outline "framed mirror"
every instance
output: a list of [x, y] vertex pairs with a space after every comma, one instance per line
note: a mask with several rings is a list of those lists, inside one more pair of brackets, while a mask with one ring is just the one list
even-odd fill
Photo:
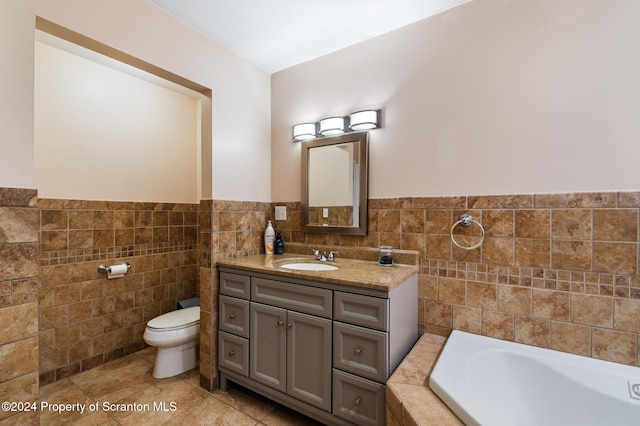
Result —
[[303, 232], [351, 235], [367, 235], [368, 165], [368, 131], [316, 139], [302, 143], [302, 209], [301, 226]]

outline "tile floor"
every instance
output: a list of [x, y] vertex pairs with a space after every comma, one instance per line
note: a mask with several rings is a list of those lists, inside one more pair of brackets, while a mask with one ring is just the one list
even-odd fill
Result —
[[[87, 371], [42, 387], [40, 391], [40, 425], [45, 426], [68, 424], [79, 425], [134, 425], [138, 426], [175, 425], [216, 425], [317, 426], [321, 424], [240, 387], [232, 387], [227, 393], [217, 390], [211, 393], [199, 387], [199, 373], [197, 369], [172, 378], [156, 379], [152, 377], [155, 348], [148, 348], [138, 352]], [[58, 413], [56, 404], [70, 404], [67, 411]], [[50, 404], [43, 409], [43, 402]], [[84, 413], [78, 410], [84, 405]]]

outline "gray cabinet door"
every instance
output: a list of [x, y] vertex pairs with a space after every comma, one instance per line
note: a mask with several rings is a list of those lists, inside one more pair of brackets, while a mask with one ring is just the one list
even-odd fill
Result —
[[287, 311], [287, 393], [291, 396], [327, 411], [331, 411], [331, 358], [332, 324], [331, 320], [295, 312]]
[[252, 379], [282, 392], [286, 392], [286, 313], [285, 309], [255, 303], [251, 303], [250, 312], [251, 321], [250, 354], [250, 375]]

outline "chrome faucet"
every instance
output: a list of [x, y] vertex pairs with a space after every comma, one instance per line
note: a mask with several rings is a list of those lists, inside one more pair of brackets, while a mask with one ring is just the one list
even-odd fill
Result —
[[326, 254], [316, 249], [313, 249], [313, 253], [316, 258], [316, 260], [323, 261], [327, 261], [327, 257]]
[[313, 249], [313, 253], [316, 258], [316, 260], [323, 262], [335, 262], [335, 254], [339, 254], [339, 252], [330, 251], [329, 255], [316, 249]]

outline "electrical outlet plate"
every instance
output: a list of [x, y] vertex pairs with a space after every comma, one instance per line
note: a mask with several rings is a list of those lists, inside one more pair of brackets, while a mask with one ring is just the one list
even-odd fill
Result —
[[324, 218], [328, 218], [329, 213], [328, 212], [328, 208], [323, 208], [322, 213], [322, 217]]
[[286, 206], [275, 206], [275, 219], [278, 220], [286, 220]]

